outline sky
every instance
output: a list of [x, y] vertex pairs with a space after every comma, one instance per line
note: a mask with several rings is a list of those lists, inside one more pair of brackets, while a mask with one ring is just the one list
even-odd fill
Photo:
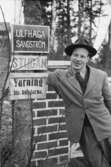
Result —
[[[19, 22], [21, 15], [22, 12], [21, 11], [22, 9], [20, 4], [21, 0], [0, 0], [0, 7], [2, 8], [5, 18], [6, 22], [15, 23], [19, 23]], [[3, 20], [3, 18], [2, 13], [0, 8], [0, 22], [4, 21]]]
[[[13, 22], [14, 18], [14, 1], [12, 0], [7, 0], [9, 1], [5, 0], [0, 0], [0, 4], [4, 13], [4, 14], [6, 21], [11, 22]], [[3, 21], [3, 17], [0, 9], [0, 22]]]
[[[16, 24], [21, 23], [19, 24], [23, 23], [23, 18], [21, 14], [23, 9], [22, 9], [20, 4], [21, 0], [0, 0], [0, 8], [1, 6], [4, 13], [5, 19], [8, 22], [15, 24], [18, 23]], [[97, 20], [97, 30], [98, 34], [96, 38], [94, 43], [94, 47], [98, 50], [100, 48], [101, 44], [105, 37], [107, 32], [109, 23], [111, 19], [111, 2], [110, 2], [111, 0], [102, 0], [108, 4], [104, 7], [103, 11], [104, 9], [104, 14], [108, 15], [103, 18], [99, 18], [101, 19]], [[0, 9], [0, 22], [4, 21], [3, 20], [3, 17]]]
[[108, 30], [108, 26], [111, 21], [111, 5], [109, 2], [106, 6], [105, 5], [103, 9], [104, 13], [105, 16], [100, 18], [97, 22], [98, 30], [97, 28], [98, 34], [98, 35], [95, 41], [95, 45], [94, 43], [95, 48], [97, 48], [98, 50], [98, 46], [100, 46], [102, 40], [103, 42], [104, 37], [105, 37]]

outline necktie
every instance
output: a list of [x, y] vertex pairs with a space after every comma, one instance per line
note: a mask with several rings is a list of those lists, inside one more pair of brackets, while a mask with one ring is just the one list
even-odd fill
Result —
[[76, 78], [79, 82], [83, 82], [85, 80], [81, 77], [80, 72], [76, 72]]
[[83, 92], [84, 93], [86, 88], [86, 84], [87, 84], [85, 79], [82, 78], [80, 74], [80, 72], [76, 72], [76, 78], [78, 81], [80, 85]]

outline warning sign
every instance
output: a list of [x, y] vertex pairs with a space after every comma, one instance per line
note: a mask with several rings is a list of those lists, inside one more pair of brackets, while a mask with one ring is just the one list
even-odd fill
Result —
[[47, 85], [46, 84], [47, 75], [49, 74], [46, 73], [11, 73], [9, 82], [10, 88], [10, 98], [11, 100], [22, 99], [34, 99], [38, 98], [36, 99], [46, 98]]

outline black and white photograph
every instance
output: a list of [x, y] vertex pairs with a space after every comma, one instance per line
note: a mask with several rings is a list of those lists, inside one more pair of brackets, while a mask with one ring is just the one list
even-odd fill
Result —
[[111, 167], [111, 1], [109, 0], [0, 0], [0, 167]]

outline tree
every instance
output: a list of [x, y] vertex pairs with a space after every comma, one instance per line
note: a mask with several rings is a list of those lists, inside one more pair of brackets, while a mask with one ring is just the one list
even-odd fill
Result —
[[55, 36], [57, 37], [56, 40], [57, 38], [58, 48], [56, 54], [56, 59], [63, 59], [63, 55], [64, 49], [65, 48], [67, 44], [71, 43], [71, 29], [70, 14], [70, 2], [72, 1], [68, 0], [64, 0], [60, 1], [61, 0], [57, 1], [56, 12], [57, 10], [57, 20]]
[[[50, 26], [51, 42], [51, 48], [49, 56], [52, 59], [63, 59], [63, 53], [64, 49], [67, 45], [71, 43], [71, 38], [75, 36], [79, 36], [83, 35], [88, 37], [90, 39], [88, 40], [93, 40], [95, 38], [96, 34], [94, 31], [95, 23], [95, 18], [99, 17], [102, 13], [102, 9], [103, 3], [99, 0], [77, 0], [79, 1], [73, 0], [50, 0], [42, 1], [44, 0], [38, 1], [32, 1], [34, 0], [28, 1], [24, 0], [24, 9], [25, 23], [27, 19], [29, 16], [29, 22], [33, 23], [33, 19], [34, 20], [36, 24], [39, 20], [39, 24], [42, 24]], [[78, 5], [78, 11], [75, 11], [75, 6], [74, 4]], [[29, 15], [30, 11], [32, 13]]]
[[[82, 35], [86, 36], [91, 41], [96, 37], [95, 26], [96, 26], [95, 21], [96, 18], [101, 16], [102, 14], [102, 7], [104, 4], [100, 1], [102, 0], [93, 0], [95, 1], [89, 0], [80, 0], [76, 1], [68, 0], [63, 0], [61, 1], [56, 1], [57, 8], [56, 9], [57, 13], [57, 17], [56, 30], [56, 34], [55, 34], [58, 45], [58, 48], [56, 53], [56, 58], [58, 59], [62, 59], [63, 57], [63, 52], [64, 48], [66, 45], [71, 43], [71, 38], [75, 36], [79, 37]], [[76, 8], [78, 3], [78, 9], [79, 10], [75, 11], [75, 7], [74, 3], [76, 4]]]
[[82, 33], [83, 34], [88, 37], [90, 41], [95, 38], [96, 34], [94, 30], [95, 25], [96, 27], [95, 20], [96, 18], [101, 16], [103, 14], [102, 11], [102, 6], [104, 5], [101, 0], [83, 0], [85, 1], [79, 0], [78, 15], [79, 20], [78, 21], [78, 33], [80, 37]]
[[106, 40], [104, 40], [101, 46], [101, 47], [99, 55], [99, 61], [95, 62], [97, 63], [97, 67], [98, 65], [100, 69], [101, 68], [108, 72], [108, 73], [111, 77], [111, 22], [108, 29], [108, 41]]
[[43, 24], [42, 13], [42, 11], [40, 1], [29, 0], [25, 0], [23, 1], [24, 13], [24, 20], [25, 24], [33, 24], [31, 25], [36, 24]]

